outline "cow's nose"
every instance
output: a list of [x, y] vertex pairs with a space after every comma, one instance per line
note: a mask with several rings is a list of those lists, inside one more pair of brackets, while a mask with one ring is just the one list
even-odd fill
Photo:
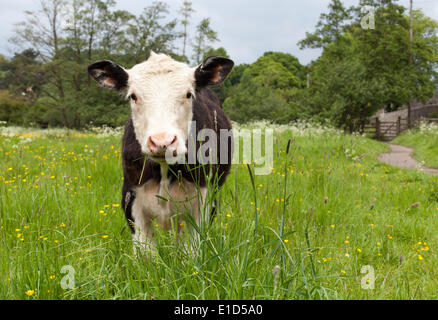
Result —
[[175, 151], [177, 147], [178, 140], [176, 135], [157, 134], [149, 137], [148, 142], [148, 149], [154, 154], [160, 154], [164, 153], [168, 149], [172, 151]]

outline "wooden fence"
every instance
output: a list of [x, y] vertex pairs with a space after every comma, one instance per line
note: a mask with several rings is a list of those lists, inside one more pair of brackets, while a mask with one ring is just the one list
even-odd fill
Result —
[[434, 123], [432, 124], [437, 124], [438, 126], [438, 118], [425, 118], [421, 119], [421, 122], [423, 122], [431, 124]]
[[389, 141], [393, 139], [399, 135], [404, 131], [408, 129], [408, 119], [403, 119], [400, 117], [398, 117], [397, 121], [382, 121], [378, 118], [373, 119], [369, 124], [365, 125], [364, 129], [365, 133], [374, 135], [375, 139], [382, 141]]
[[[364, 132], [371, 135], [376, 139], [382, 141], [391, 141], [403, 132], [409, 128], [408, 119], [398, 117], [397, 121], [382, 121], [378, 118], [372, 119], [369, 124], [365, 125]], [[413, 127], [417, 126], [421, 123], [433, 123], [438, 125], [438, 118], [420, 118], [410, 124]]]
[[434, 114], [438, 113], [438, 105], [436, 104], [428, 104], [421, 107], [413, 107], [411, 111], [411, 119], [416, 121], [416, 120], [424, 118], [427, 118]]
[[[385, 114], [385, 118], [392, 120], [381, 120], [377, 117], [371, 118], [369, 123], [364, 126], [364, 132], [374, 137], [375, 139], [383, 141], [389, 141], [393, 139], [409, 128], [415, 127], [422, 123], [434, 123], [438, 125], [438, 118], [429, 118], [438, 112], [437, 96], [433, 102], [425, 105], [422, 103], [415, 100], [412, 104], [410, 115], [410, 124], [408, 120], [409, 115], [406, 108], [391, 113]], [[398, 118], [394, 118], [398, 115]]]

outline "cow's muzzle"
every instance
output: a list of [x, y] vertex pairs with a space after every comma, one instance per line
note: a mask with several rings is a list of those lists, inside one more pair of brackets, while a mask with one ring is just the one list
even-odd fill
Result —
[[172, 152], [170, 153], [176, 154], [178, 145], [178, 137], [175, 135], [160, 134], [156, 134], [150, 136], [147, 142], [147, 146], [150, 153], [149, 156], [156, 159], [165, 159], [166, 153]]

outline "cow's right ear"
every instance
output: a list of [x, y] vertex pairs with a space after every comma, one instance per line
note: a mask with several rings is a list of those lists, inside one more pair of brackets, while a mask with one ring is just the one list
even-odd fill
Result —
[[108, 60], [102, 60], [94, 63], [88, 66], [88, 73], [102, 86], [106, 88], [120, 90], [124, 89], [128, 84], [128, 80], [129, 76], [125, 69], [113, 62]]

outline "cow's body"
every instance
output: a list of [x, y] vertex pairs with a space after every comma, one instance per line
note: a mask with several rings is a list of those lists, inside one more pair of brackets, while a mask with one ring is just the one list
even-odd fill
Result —
[[[122, 205], [133, 235], [134, 244], [147, 244], [153, 235], [153, 221], [164, 229], [171, 229], [173, 216], [180, 215], [176, 222], [179, 227], [183, 215], [190, 214], [198, 224], [201, 214], [215, 210], [215, 196], [219, 187], [223, 185], [231, 167], [233, 142], [230, 122], [221, 108], [220, 101], [206, 86], [222, 84], [235, 65], [231, 60], [221, 57], [209, 57], [199, 66], [192, 68], [165, 55], [152, 53], [148, 60], [128, 70], [109, 60], [98, 61], [89, 66], [88, 71], [91, 76], [104, 87], [117, 90], [130, 99], [131, 115], [125, 126], [122, 150], [124, 181], [122, 193]], [[214, 141], [213, 149], [205, 148]], [[197, 136], [202, 130], [202, 137]], [[204, 161], [210, 158], [210, 163]], [[227, 134], [222, 136], [224, 130]]]
[[[230, 170], [232, 158], [232, 140], [227, 140], [227, 154], [228, 160], [226, 164], [208, 165], [201, 166], [197, 163], [192, 165], [182, 164], [169, 165], [168, 178], [168, 194], [172, 200], [166, 202], [158, 201], [159, 188], [163, 178], [161, 174], [161, 166], [153, 161], [148, 159], [145, 164], [145, 156], [135, 135], [133, 124], [130, 118], [126, 124], [123, 138], [122, 153], [124, 180], [122, 195], [122, 206], [125, 211], [126, 218], [134, 235], [140, 232], [149, 233], [151, 219], [156, 218], [159, 225], [167, 230], [170, 226], [170, 217], [179, 212], [183, 213], [185, 208], [179, 207], [175, 208], [174, 204], [188, 201], [186, 207], [191, 208], [197, 221], [198, 209], [197, 188], [201, 191], [200, 199], [205, 200], [207, 181], [205, 174], [212, 173], [209, 179], [219, 187], [223, 185]], [[196, 124], [196, 132], [202, 129], [213, 129], [217, 134], [218, 140], [217, 144], [219, 149], [217, 154], [221, 154], [220, 145], [220, 130], [231, 130], [231, 124], [221, 107], [219, 99], [207, 88], [203, 88], [197, 92], [193, 108], [193, 120]], [[199, 143], [195, 149], [199, 150]]]

